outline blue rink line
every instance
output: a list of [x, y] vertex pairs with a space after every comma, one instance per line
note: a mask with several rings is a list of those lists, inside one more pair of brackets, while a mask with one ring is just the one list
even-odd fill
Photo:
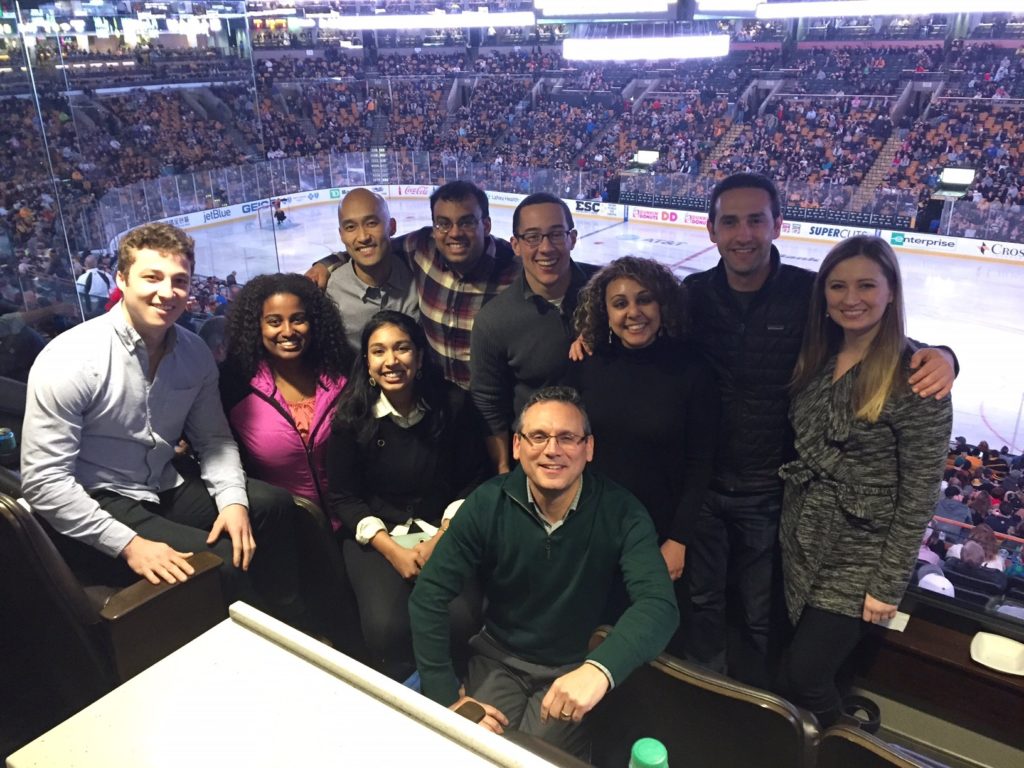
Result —
[[670, 265], [670, 268], [674, 270], [682, 267], [688, 262], [704, 254], [716, 249], [718, 245], [712, 244], [711, 245], [692, 253]]
[[579, 239], [587, 238], [600, 233], [625, 224], [625, 221], [618, 221], [605, 226], [580, 235]]

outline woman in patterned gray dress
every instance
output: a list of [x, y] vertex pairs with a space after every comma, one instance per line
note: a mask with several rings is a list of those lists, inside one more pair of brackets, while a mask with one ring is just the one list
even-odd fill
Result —
[[897, 259], [890, 246], [880, 238], [858, 236], [839, 243], [827, 254], [816, 279], [806, 332], [795, 371], [790, 414], [798, 457], [780, 470], [786, 484], [780, 531], [787, 610], [795, 631], [780, 665], [779, 688], [796, 702], [814, 712], [825, 727], [839, 718], [841, 702], [834, 677], [868, 625], [893, 617], [907, 585], [919, 542], [937, 497], [951, 430], [951, 401], [917, 397], [906, 384], [914, 346], [906, 339], [901, 280]]

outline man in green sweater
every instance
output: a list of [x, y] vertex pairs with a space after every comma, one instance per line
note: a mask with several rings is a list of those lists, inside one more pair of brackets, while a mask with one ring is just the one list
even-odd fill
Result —
[[[483, 706], [482, 725], [500, 734], [506, 726], [530, 733], [580, 756], [586, 755], [588, 738], [579, 724], [610, 689], [663, 649], [678, 625], [678, 609], [649, 514], [635, 498], [621, 487], [586, 469], [596, 447], [579, 395], [571, 388], [548, 386], [529, 398], [514, 426], [513, 455], [520, 463], [512, 472], [488, 481], [467, 498], [420, 574], [409, 603], [414, 649], [424, 695], [455, 709], [471, 699]], [[451, 657], [448, 605], [472, 576], [482, 584], [487, 598], [484, 629], [472, 641], [466, 696], [461, 696]], [[588, 638], [606, 615], [608, 598], [623, 580], [630, 603], [606, 641], [588, 653]]]

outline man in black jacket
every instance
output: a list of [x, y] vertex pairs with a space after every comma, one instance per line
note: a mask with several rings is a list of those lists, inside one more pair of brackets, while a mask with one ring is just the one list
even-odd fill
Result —
[[[691, 659], [762, 687], [768, 683], [765, 661], [769, 648], [769, 626], [777, 610], [783, 621], [776, 540], [783, 492], [777, 469], [793, 456], [793, 437], [788, 418], [789, 382], [800, 349], [815, 273], [783, 263], [773, 241], [781, 234], [782, 218], [780, 197], [771, 179], [753, 174], [739, 172], [718, 183], [711, 194], [707, 229], [722, 258], [717, 267], [686, 277], [695, 340], [715, 369], [721, 386], [722, 416], [714, 474], [685, 563], [691, 598], [690, 614], [684, 622], [685, 653]], [[920, 396], [946, 397], [952, 384], [952, 356], [935, 349], [922, 349], [914, 356], [911, 386]], [[726, 593], [728, 585], [740, 640], [726, 663]]]

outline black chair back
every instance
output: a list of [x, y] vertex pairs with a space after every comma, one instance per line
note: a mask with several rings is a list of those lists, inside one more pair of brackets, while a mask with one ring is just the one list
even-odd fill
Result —
[[1001, 584], [985, 579], [976, 577], [960, 569], [948, 567], [944, 569], [944, 573], [954, 587], [957, 597], [959, 597], [962, 590], [968, 590], [974, 593], [979, 593], [989, 597], [1004, 594], [1004, 588]]
[[40, 521], [9, 494], [0, 493], [0, 710], [0, 723], [16, 722], [14, 740], [23, 743], [55, 725], [227, 617], [218, 573], [223, 561], [211, 552], [199, 552], [188, 559], [196, 573], [183, 583], [153, 585], [143, 579], [119, 590], [105, 585], [83, 585], [69, 567]]
[[[597, 766], [623, 766], [628, 764], [630, 747], [635, 740], [646, 736], [660, 740], [668, 749], [670, 763], [721, 768], [797, 768], [812, 766], [818, 730], [814, 717], [782, 698], [763, 690], [748, 686], [663, 653], [654, 661], [639, 668], [624, 681], [619, 682], [590, 717], [594, 760]], [[599, 637], [607, 636], [608, 630], [604, 627], [596, 632]]]
[[40, 660], [37, 684], [48, 687], [71, 705], [93, 700], [116, 684], [116, 675], [107, 655], [102, 652], [99, 606], [91, 600], [35, 517], [8, 495], [0, 493], [0, 603], [3, 607], [5, 633], [16, 638], [20, 646], [28, 652], [20, 656], [19, 663], [24, 664], [28, 657]]
[[844, 725], [838, 725], [830, 728], [823, 733], [818, 749], [817, 768], [935, 768], [941, 764], [922, 760], [895, 749], [881, 740], [855, 727]]

